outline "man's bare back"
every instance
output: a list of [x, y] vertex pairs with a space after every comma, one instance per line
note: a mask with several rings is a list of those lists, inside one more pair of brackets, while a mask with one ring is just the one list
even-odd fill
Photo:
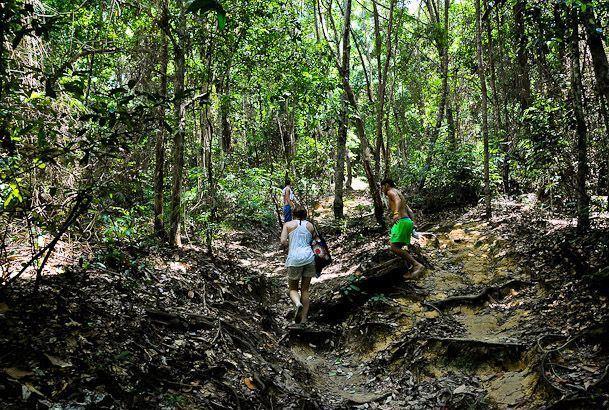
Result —
[[414, 216], [411, 209], [407, 205], [405, 198], [401, 191], [396, 188], [391, 187], [387, 192], [387, 195], [393, 215], [393, 220], [395, 220], [407, 217], [411, 218], [414, 222]]

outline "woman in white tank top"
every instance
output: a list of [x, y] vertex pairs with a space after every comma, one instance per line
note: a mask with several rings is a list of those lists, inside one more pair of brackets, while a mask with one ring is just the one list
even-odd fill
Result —
[[305, 209], [301, 207], [296, 207], [293, 212], [295, 219], [284, 224], [281, 236], [281, 243], [288, 246], [288, 255], [286, 259], [286, 266], [288, 275], [289, 291], [289, 295], [295, 307], [294, 319], [295, 323], [306, 323], [310, 299], [309, 290], [311, 279], [316, 275], [314, 254], [311, 247], [314, 232], [314, 228], [312, 224], [306, 220], [307, 213]]

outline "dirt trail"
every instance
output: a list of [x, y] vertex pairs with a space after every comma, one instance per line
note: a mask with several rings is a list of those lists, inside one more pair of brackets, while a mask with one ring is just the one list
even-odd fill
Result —
[[[394, 376], [404, 368], [412, 372], [416, 382], [447, 378], [465, 382], [444, 392], [444, 397], [438, 397], [438, 405], [454, 394], [483, 396], [487, 406], [503, 408], [530, 405], [535, 399], [534, 391], [538, 377], [530, 367], [526, 355], [527, 345], [519, 331], [532, 313], [524, 308], [518, 308], [520, 283], [527, 283], [528, 277], [509, 255], [509, 243], [503, 238], [491, 233], [487, 222], [472, 221], [433, 227], [418, 243], [431, 266], [416, 283], [405, 285], [416, 288], [416, 297], [399, 284], [385, 294], [368, 295], [368, 302], [346, 313], [343, 322], [329, 324], [321, 317], [313, 315], [311, 329], [332, 328], [334, 336], [293, 335], [288, 340], [295, 358], [310, 374], [310, 388], [319, 394], [330, 407], [369, 403], [376, 408], [417, 407], [419, 403], [405, 399]], [[502, 289], [492, 292], [477, 303], [457, 303], [438, 308], [446, 299], [456, 295], [473, 294], [490, 286]], [[332, 286], [332, 281], [349, 274], [344, 265], [340, 265], [343, 272], [334, 272], [313, 284], [313, 304], [319, 286]], [[281, 262], [272, 262], [275, 266], [271, 275], [281, 275]], [[271, 252], [264, 255], [268, 262], [279, 254]], [[323, 313], [324, 306], [318, 306]]]

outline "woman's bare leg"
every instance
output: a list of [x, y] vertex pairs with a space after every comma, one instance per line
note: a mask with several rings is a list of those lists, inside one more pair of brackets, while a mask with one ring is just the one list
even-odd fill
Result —
[[288, 293], [290, 298], [294, 304], [297, 307], [301, 305], [301, 297], [299, 293], [299, 281], [297, 280], [289, 280], [289, 293]]
[[301, 297], [298, 290], [299, 282], [298, 280], [289, 280], [289, 294], [290, 298], [295, 305], [295, 309], [293, 319], [295, 323], [300, 323], [302, 317], [303, 305], [301, 301]]
[[310, 283], [312, 278], [308, 277], [303, 277], [301, 287], [301, 300], [303, 307], [301, 317], [301, 323], [305, 323], [307, 319], [308, 312], [310, 303], [310, 295], [309, 291]]

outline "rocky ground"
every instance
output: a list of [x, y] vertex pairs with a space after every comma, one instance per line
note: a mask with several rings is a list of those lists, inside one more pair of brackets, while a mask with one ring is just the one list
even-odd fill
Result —
[[357, 195], [347, 202], [350, 219], [339, 226], [330, 224], [328, 203], [321, 203], [316, 217], [325, 230], [335, 261], [318, 281], [314, 279], [311, 324], [304, 328], [291, 329], [285, 315], [289, 310], [283, 267], [283, 256], [275, 238], [236, 232], [218, 242], [214, 260], [194, 245], [178, 251], [144, 246], [105, 248], [89, 260], [66, 269], [63, 274], [47, 277], [37, 293], [25, 279], [4, 292], [0, 304], [0, 406], [4, 408], [328, 408], [599, 408], [608, 406], [609, 347], [607, 341], [607, 277], [609, 230], [606, 217], [595, 218], [595, 229], [585, 237], [576, 237], [571, 221], [551, 215], [526, 199], [494, 203], [496, 217], [486, 222], [478, 208], [432, 216], [418, 220], [418, 229], [425, 233], [415, 246], [417, 256], [429, 267], [418, 281], [402, 281], [403, 265], [384, 250], [385, 234], [372, 228], [366, 201]]

